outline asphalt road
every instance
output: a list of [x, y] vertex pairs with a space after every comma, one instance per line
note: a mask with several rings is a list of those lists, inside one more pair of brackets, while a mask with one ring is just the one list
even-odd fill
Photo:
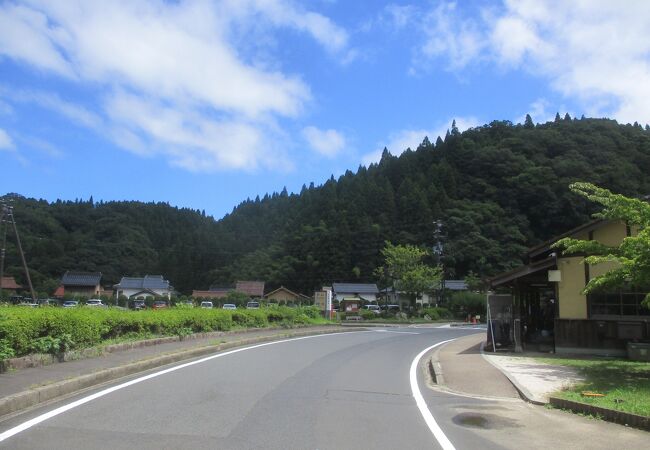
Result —
[[[477, 331], [442, 328], [393, 328], [311, 337], [261, 345], [226, 353], [122, 388], [88, 401], [88, 395], [101, 393], [105, 386], [0, 422], [0, 434], [22, 425], [24, 429], [0, 443], [0, 447], [16, 449], [136, 448], [175, 449], [179, 448], [274, 449], [341, 449], [345, 448], [398, 449], [441, 448], [413, 397], [409, 373], [414, 358], [424, 349], [436, 343]], [[456, 448], [523, 448], [548, 448], [544, 437], [548, 430], [539, 430], [540, 420], [549, 420], [543, 408], [535, 410], [518, 400], [510, 402], [467, 398], [428, 389], [424, 369], [418, 367], [417, 384], [430, 411], [444, 433]], [[584, 436], [572, 434], [571, 414], [554, 412], [561, 415], [557, 427], [563, 420], [567, 447], [586, 448]], [[31, 426], [27, 422], [75, 401], [87, 402]], [[636, 446], [637, 435], [632, 432], [629, 443]], [[108, 386], [117, 387], [126, 380]]]

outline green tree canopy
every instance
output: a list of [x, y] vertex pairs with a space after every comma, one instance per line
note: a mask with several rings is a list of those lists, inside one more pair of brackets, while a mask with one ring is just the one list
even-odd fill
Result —
[[432, 267], [423, 263], [422, 258], [429, 254], [426, 250], [412, 245], [395, 245], [387, 241], [384, 248], [381, 252], [385, 261], [385, 266], [382, 266], [377, 269], [377, 275], [387, 274], [389, 278], [393, 280], [397, 289], [406, 293], [412, 297], [413, 304], [417, 296], [425, 292], [433, 291], [440, 282], [442, 271], [440, 267]]

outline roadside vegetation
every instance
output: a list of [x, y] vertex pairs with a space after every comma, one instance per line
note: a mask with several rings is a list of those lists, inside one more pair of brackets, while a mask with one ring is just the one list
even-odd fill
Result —
[[[650, 363], [624, 360], [604, 360], [557, 358], [540, 358], [541, 361], [551, 364], [567, 366], [574, 368], [585, 378], [585, 382], [557, 394], [560, 398], [611, 409], [650, 417]], [[602, 394], [604, 396], [590, 396], [589, 393]]]
[[254, 310], [232, 310], [189, 308], [171, 308], [160, 310], [131, 311], [114, 308], [30, 308], [5, 306], [0, 308], [0, 360], [36, 353], [58, 354], [71, 350], [93, 347], [109, 341], [144, 339], [154, 336], [184, 336], [194, 333], [250, 328], [262, 328], [274, 326], [290, 327], [313, 324], [330, 323], [321, 317], [321, 312], [315, 307], [271, 307]]

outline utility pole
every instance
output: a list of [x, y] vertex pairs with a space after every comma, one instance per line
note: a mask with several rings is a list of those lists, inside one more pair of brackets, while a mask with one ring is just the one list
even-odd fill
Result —
[[[18, 231], [13, 212], [13, 207], [6, 200], [2, 199], [0, 202], [0, 227], [2, 227], [2, 232], [3, 236], [2, 247], [0, 250], [0, 280], [4, 273], [4, 266], [6, 251], [6, 235], [9, 224], [11, 224], [16, 238], [17, 246], [19, 252], [32, 298], [33, 303], [36, 301], [36, 297], [22, 247]], [[0, 299], [2, 295], [1, 280], [0, 282]]]
[[443, 224], [442, 220], [435, 220], [433, 223], [435, 227], [434, 230], [434, 241], [433, 252], [436, 256], [436, 261], [437, 265], [441, 268], [441, 281], [440, 285], [438, 301], [438, 305], [442, 304], [444, 300], [445, 278], [444, 265], [442, 261], [442, 257], [444, 253], [443, 240], [443, 235], [442, 230]]

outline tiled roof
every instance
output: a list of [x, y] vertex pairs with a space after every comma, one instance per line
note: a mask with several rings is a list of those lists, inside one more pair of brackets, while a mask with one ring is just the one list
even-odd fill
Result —
[[283, 291], [294, 297], [298, 298], [303, 297], [307, 297], [303, 295], [292, 291], [282, 286], [281, 287], [277, 289], [266, 294], [265, 297], [269, 298], [268, 297], [278, 292]]
[[61, 280], [61, 284], [71, 286], [95, 286], [99, 284], [102, 276], [101, 272], [86, 272], [66, 271]]
[[14, 278], [15, 277], [2, 277], [0, 281], [0, 286], [4, 289], [11, 289], [13, 290], [22, 288], [22, 286], [17, 284]]
[[210, 292], [221, 292], [226, 293], [234, 290], [234, 288], [232, 287], [219, 287], [211, 286], [209, 289]]
[[251, 296], [255, 296], [262, 297], [264, 293], [264, 288], [265, 282], [261, 281], [237, 281], [235, 289], [237, 291]]
[[121, 282], [113, 287], [116, 289], [170, 289], [170, 284], [168, 280], [164, 280], [163, 275], [147, 275], [144, 277], [122, 277]]
[[332, 288], [335, 294], [376, 294], [379, 292], [376, 284], [372, 283], [333, 283]]
[[192, 297], [199, 298], [224, 298], [227, 296], [228, 290], [193, 290]]

